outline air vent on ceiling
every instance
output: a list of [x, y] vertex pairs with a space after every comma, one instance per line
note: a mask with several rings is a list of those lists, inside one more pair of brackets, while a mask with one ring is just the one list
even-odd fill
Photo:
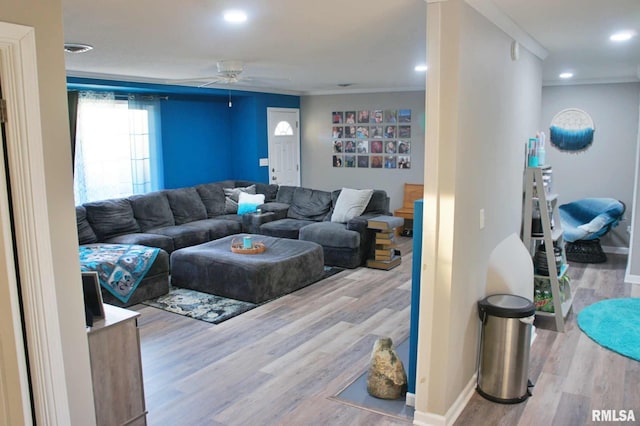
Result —
[[89, 51], [93, 49], [93, 46], [85, 44], [75, 43], [65, 43], [64, 46], [64, 51], [68, 53], [83, 53]]

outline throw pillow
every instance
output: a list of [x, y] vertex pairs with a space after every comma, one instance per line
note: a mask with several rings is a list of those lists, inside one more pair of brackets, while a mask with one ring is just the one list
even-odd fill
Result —
[[265, 198], [265, 194], [252, 194], [241, 192], [239, 196], [237, 215], [242, 215], [248, 213], [252, 213], [256, 212], [258, 206], [264, 204]]
[[335, 205], [331, 220], [333, 222], [345, 223], [353, 218], [362, 214], [370, 200], [373, 193], [373, 189], [367, 189], [361, 190], [346, 188], [342, 188]]
[[247, 187], [224, 188], [225, 198], [225, 214], [236, 214], [238, 209], [238, 202], [240, 193], [243, 192], [251, 194], [256, 194], [256, 189], [255, 185], [251, 185]]

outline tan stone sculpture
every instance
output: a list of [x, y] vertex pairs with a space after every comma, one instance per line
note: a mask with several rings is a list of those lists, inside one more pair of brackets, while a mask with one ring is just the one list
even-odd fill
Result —
[[397, 399], [402, 397], [406, 394], [407, 388], [407, 376], [402, 362], [393, 348], [391, 338], [381, 338], [376, 341], [371, 355], [367, 383], [367, 390], [369, 394], [375, 397], [383, 399]]

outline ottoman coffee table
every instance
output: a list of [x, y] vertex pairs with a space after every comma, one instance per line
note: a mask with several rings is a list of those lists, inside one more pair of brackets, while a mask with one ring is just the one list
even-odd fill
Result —
[[[261, 235], [236, 234], [209, 242], [177, 250], [171, 254], [171, 285], [239, 300], [255, 303], [261, 303], [295, 291], [320, 279], [324, 270], [324, 259], [322, 246], [313, 242], [278, 238]], [[232, 240], [241, 240], [246, 236], [251, 236], [254, 242], [263, 242], [267, 248], [262, 254], [240, 254], [231, 251]]]

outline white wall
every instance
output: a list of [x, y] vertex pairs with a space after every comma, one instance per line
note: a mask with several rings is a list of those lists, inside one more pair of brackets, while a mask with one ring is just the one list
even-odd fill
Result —
[[[332, 190], [344, 187], [385, 189], [390, 197], [390, 211], [402, 206], [404, 183], [422, 183], [424, 174], [424, 129], [425, 97], [424, 92], [401, 92], [399, 93], [384, 93], [304, 96], [301, 99], [301, 154], [302, 186], [326, 190]], [[411, 169], [385, 169], [333, 168], [332, 163], [333, 147], [331, 113], [337, 111], [368, 109], [399, 109], [408, 108], [412, 110], [412, 125]]]
[[[528, 137], [535, 134], [540, 118], [542, 61], [522, 47], [519, 61], [513, 61], [510, 56], [512, 38], [496, 27], [463, 0], [450, 0], [445, 2], [428, 3], [427, 30], [429, 74], [427, 78], [427, 125], [423, 251], [416, 402], [416, 424], [431, 424], [450, 420], [452, 408], [463, 392], [472, 390], [479, 336], [477, 301], [486, 295], [486, 274], [490, 253], [501, 241], [513, 233], [519, 234], [522, 211], [523, 146]], [[479, 213], [482, 208], [485, 212], [485, 228], [480, 230]], [[533, 285], [527, 282], [520, 284], [524, 291]]]
[[64, 369], [67, 382], [72, 425], [91, 425], [95, 419], [86, 333], [84, 323], [84, 312], [79, 270], [78, 248], [72, 187], [69, 133], [63, 46], [62, 7], [60, 0], [43, 2], [38, 0], [0, 0], [0, 20], [35, 28], [42, 132], [43, 137], [47, 201], [51, 235], [41, 235], [37, 237], [49, 239], [54, 257], [54, 274], [49, 283], [56, 288], [64, 361]]
[[604, 246], [628, 247], [629, 239], [627, 228], [630, 223], [632, 209], [636, 151], [638, 128], [638, 110], [640, 103], [640, 83], [619, 83], [544, 87], [542, 93], [542, 111], [540, 128], [548, 134], [551, 121], [555, 114], [566, 108], [581, 108], [590, 114], [595, 124], [594, 142], [587, 150], [576, 153], [562, 152], [548, 143], [546, 152], [548, 160], [553, 169], [553, 180], [554, 192], [558, 192], [560, 204], [586, 197], [608, 197], [618, 199], [624, 202], [627, 208], [623, 221], [606, 236], [601, 239]]

